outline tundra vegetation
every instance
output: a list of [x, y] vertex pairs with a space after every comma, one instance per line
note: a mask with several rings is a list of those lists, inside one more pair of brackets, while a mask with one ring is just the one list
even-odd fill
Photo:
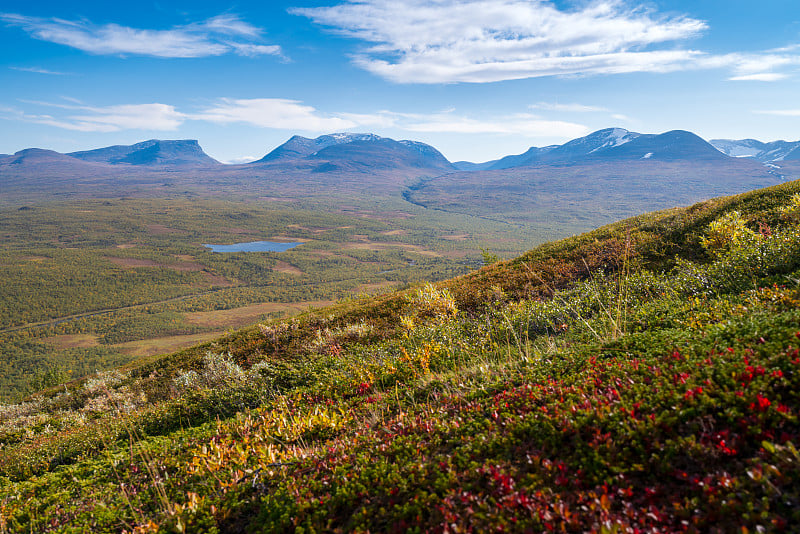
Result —
[[501, 261], [454, 279], [346, 301], [288, 318], [267, 320], [197, 347], [54, 387], [2, 408], [0, 434], [0, 530], [18, 532], [381, 532], [385, 531], [722, 532], [785, 531], [800, 523], [800, 451], [800, 182], [632, 218], [568, 239], [544, 244], [511, 261]]
[[[164, 199], [140, 198], [89, 199], [39, 203], [0, 210], [0, 347], [0, 402], [16, 401], [44, 384], [57, 384], [60, 377], [79, 377], [218, 337], [227, 331], [359, 294], [385, 291], [412, 283], [441, 280], [462, 274], [480, 265], [480, 248], [490, 244], [497, 253], [510, 258], [530, 247], [530, 231], [466, 216], [434, 213], [419, 216], [424, 210], [410, 204], [407, 212], [386, 203], [327, 212], [276, 202], [225, 201], [178, 196]], [[302, 246], [281, 253], [212, 253], [203, 243], [232, 243], [272, 239], [304, 242]]]

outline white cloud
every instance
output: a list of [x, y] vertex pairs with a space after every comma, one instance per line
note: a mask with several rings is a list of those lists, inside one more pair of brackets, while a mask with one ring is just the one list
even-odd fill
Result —
[[186, 116], [178, 111], [172, 106], [158, 103], [146, 104], [134, 104], [100, 107], [96, 107], [81, 105], [70, 105], [41, 102], [28, 102], [28, 103], [72, 111], [64, 116], [56, 117], [49, 114], [33, 114], [25, 112], [16, 112], [16, 118], [22, 121], [48, 125], [70, 130], [88, 132], [111, 132], [131, 129], [169, 131], [177, 129], [184, 121]]
[[698, 36], [707, 26], [704, 22], [687, 17], [658, 15], [644, 9], [628, 7], [620, 0], [594, 0], [581, 9], [561, 11], [549, 0], [411, 0], [404, 2], [389, 0], [348, 0], [344, 3], [330, 7], [291, 9], [291, 13], [304, 16], [341, 34], [375, 44], [353, 58], [356, 64], [378, 75], [397, 82], [437, 83], [458, 82], [485, 82], [553, 75], [580, 75], [648, 71], [662, 72], [682, 68], [700, 53], [688, 50], [656, 49], [666, 43]]
[[606, 112], [610, 110], [606, 108], [598, 106], [592, 106], [575, 103], [568, 104], [541, 102], [530, 105], [530, 109], [538, 109], [551, 111], [583, 113], [588, 112]]
[[100, 107], [87, 105], [79, 101], [64, 97], [65, 103], [59, 103], [23, 100], [25, 104], [63, 111], [59, 114], [38, 114], [6, 108], [6, 118], [48, 125], [76, 131], [110, 132], [128, 129], [151, 130], [175, 130], [188, 120], [203, 121], [219, 124], [247, 124], [264, 128], [320, 133], [327, 133], [357, 129], [397, 129], [411, 132], [481, 134], [511, 134], [532, 137], [555, 137], [572, 138], [587, 134], [590, 129], [581, 124], [565, 121], [547, 120], [533, 114], [518, 114], [487, 118], [477, 118], [461, 115], [452, 110], [429, 114], [405, 113], [383, 110], [373, 113], [323, 112], [298, 100], [271, 98], [243, 99], [221, 98], [197, 112], [180, 111], [171, 105], [157, 103], [147, 104], [131, 104]]
[[459, 115], [452, 111], [430, 114], [401, 113], [384, 110], [369, 114], [340, 112], [323, 113], [313, 107], [295, 100], [264, 98], [260, 99], [220, 99], [216, 104], [190, 116], [191, 119], [222, 123], [245, 123], [261, 127], [291, 130], [300, 130], [322, 133], [356, 129], [392, 128], [414, 132], [431, 132], [517, 134], [534, 137], [549, 136], [576, 137], [588, 133], [589, 129], [583, 125], [564, 121], [549, 121], [530, 114], [520, 114], [500, 117], [490, 120], [481, 120]]
[[11, 69], [24, 72], [52, 75], [67, 75], [70, 73], [49, 70], [37, 67], [15, 67], [11, 66], [13, 67], [8, 67]]
[[290, 13], [306, 17], [336, 33], [371, 43], [352, 57], [355, 64], [381, 77], [400, 83], [422, 83], [487, 82], [548, 76], [580, 76], [642, 72], [667, 72], [683, 70], [725, 68], [733, 70], [732, 80], [776, 81], [786, 77], [775, 70], [800, 63], [800, 45], [792, 45], [759, 53], [712, 54], [687, 48], [683, 43], [708, 29], [706, 22], [685, 16], [660, 14], [631, 0], [586, 0], [573, 9], [562, 9], [552, 0], [382, 0], [346, 0], [335, 6], [291, 9]]
[[755, 113], [772, 115], [776, 116], [795, 117], [800, 117], [800, 109], [788, 109], [786, 110], [765, 110], [755, 111]]
[[764, 72], [766, 73], [761, 73], [742, 75], [734, 76], [729, 78], [730, 81], [763, 81], [767, 82], [778, 81], [785, 79], [788, 77], [786, 74], [780, 73], [776, 73]]
[[65, 45], [96, 55], [139, 55], [166, 58], [189, 58], [224, 55], [230, 53], [249, 56], [266, 54], [280, 55], [280, 47], [273, 45], [264, 45], [253, 41], [260, 37], [261, 30], [243, 21], [234, 15], [222, 15], [200, 22], [164, 30], [137, 29], [114, 24], [96, 25], [84, 20], [72, 21], [54, 18], [48, 19], [0, 12], [0, 20], [11, 26], [17, 26], [28, 32], [33, 38]]
[[520, 114], [498, 117], [488, 120], [478, 119], [457, 115], [453, 113], [441, 113], [431, 115], [399, 114], [398, 127], [412, 132], [432, 132], [478, 134], [512, 134], [530, 137], [562, 137], [567, 138], [578, 137], [589, 133], [589, 128], [583, 125], [571, 122], [547, 120], [528, 114]]
[[241, 156], [243, 157], [238, 157], [226, 160], [220, 162], [228, 164], [244, 164], [249, 163], [255, 161], [259, 159], [264, 156]]
[[244, 123], [267, 128], [323, 132], [349, 129], [358, 125], [354, 121], [339, 117], [323, 115], [312, 106], [304, 105], [301, 101], [272, 98], [246, 99], [233, 99], [225, 98], [219, 100], [216, 104], [191, 116], [192, 119], [208, 121], [218, 123]]

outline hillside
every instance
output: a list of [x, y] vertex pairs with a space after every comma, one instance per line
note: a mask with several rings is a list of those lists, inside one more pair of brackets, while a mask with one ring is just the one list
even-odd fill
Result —
[[[783, 531], [800, 522], [800, 454], [795, 447], [800, 437], [800, 356], [800, 182], [627, 219], [579, 236], [541, 246], [512, 261], [496, 263], [450, 281], [338, 304], [286, 321], [260, 324], [189, 350], [51, 388], [21, 404], [2, 408], [0, 464], [3, 528], [16, 532], [117, 531], [155, 532], [464, 531], [581, 531], [586, 532]], [[44, 377], [41, 385], [56, 384], [58, 376]]]

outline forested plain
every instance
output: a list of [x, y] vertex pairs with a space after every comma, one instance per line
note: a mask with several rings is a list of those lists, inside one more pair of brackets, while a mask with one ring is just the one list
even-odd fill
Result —
[[[398, 287], [421, 280], [440, 280], [463, 274], [482, 264], [482, 249], [507, 258], [553, 236], [538, 235], [527, 227], [434, 210], [395, 200], [325, 209], [301, 203], [212, 199], [207, 197], [177, 195], [165, 198], [93, 198], [4, 206], [0, 211], [0, 341], [0, 400], [11, 401], [46, 383], [79, 376], [217, 336], [229, 329], [299, 311], [305, 307]], [[202, 245], [263, 240], [303, 242], [300, 246], [284, 252], [214, 253]]]

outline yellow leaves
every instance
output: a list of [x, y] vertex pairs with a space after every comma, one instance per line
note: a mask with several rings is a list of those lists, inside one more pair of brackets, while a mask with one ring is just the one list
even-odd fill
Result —
[[454, 316], [459, 312], [454, 298], [450, 292], [446, 289], [439, 289], [431, 283], [427, 283], [422, 287], [413, 295], [408, 298], [409, 303], [412, 309], [412, 315], [421, 318], [428, 318], [438, 320], [443, 320]]
[[790, 199], [790, 203], [781, 208], [780, 212], [782, 217], [786, 220], [793, 223], [800, 222], [800, 193], [795, 193]]
[[410, 332], [414, 330], [415, 326], [416, 326], [415, 321], [413, 316], [401, 315], [400, 318], [400, 325], [403, 330], [406, 337]]
[[701, 238], [701, 243], [704, 248], [715, 254], [719, 253], [748, 239], [753, 239], [759, 236], [747, 227], [741, 213], [737, 211], [732, 211], [713, 221], [709, 226], [705, 237]]
[[218, 426], [217, 436], [196, 450], [190, 462], [190, 472], [215, 479], [219, 488], [224, 492], [242, 481], [252, 477], [254, 473], [263, 469], [268, 473], [272, 472], [269, 468], [282, 463], [289, 463], [306, 456], [303, 436], [331, 430], [336, 431], [343, 429], [352, 422], [352, 413], [341, 408], [321, 405], [305, 406], [297, 408], [291, 399], [280, 397], [272, 406], [259, 409], [238, 418], [232, 423]]

